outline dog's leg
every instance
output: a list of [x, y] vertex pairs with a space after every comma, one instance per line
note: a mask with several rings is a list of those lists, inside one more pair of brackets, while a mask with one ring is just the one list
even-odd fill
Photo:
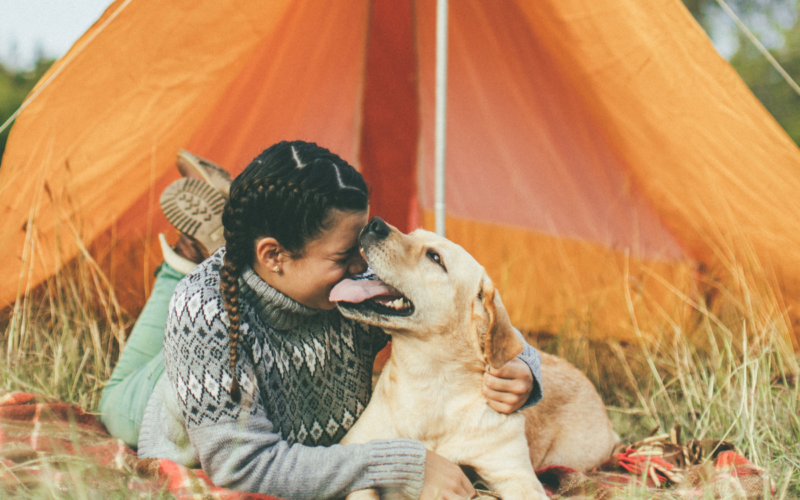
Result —
[[500, 496], [504, 500], [547, 500], [548, 498], [531, 465], [527, 447], [524, 441], [517, 440], [504, 446], [485, 452], [471, 464], [479, 475], [487, 482], [493, 492]]
[[347, 495], [346, 500], [380, 500], [380, 496], [377, 489], [366, 489], [355, 491]]
[[[391, 419], [386, 415], [382, 415], [378, 408], [383, 408], [384, 405], [369, 404], [364, 412], [342, 440], [340, 444], [344, 445], [355, 444], [362, 444], [375, 439], [389, 439], [398, 437], [396, 433], [390, 426]], [[366, 489], [352, 492], [347, 495], [347, 500], [380, 500], [380, 496], [377, 489]]]
[[399, 437], [391, 424], [392, 421], [391, 416], [386, 409], [386, 405], [378, 404], [370, 403], [360, 417], [340, 442], [341, 445], [356, 444], [362, 444], [377, 439], [390, 439]]

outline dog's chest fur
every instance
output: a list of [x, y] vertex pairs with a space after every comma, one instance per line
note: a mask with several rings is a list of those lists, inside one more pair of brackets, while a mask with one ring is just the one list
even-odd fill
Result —
[[371, 407], [384, 409], [380, 418], [400, 437], [419, 440], [432, 450], [456, 463], [468, 464], [494, 443], [501, 442], [523, 434], [525, 423], [524, 416], [518, 413], [508, 415], [499, 413], [489, 407], [481, 392], [482, 374], [469, 372], [441, 361], [437, 365], [416, 364], [415, 369], [401, 368], [391, 362], [387, 364], [374, 392]]

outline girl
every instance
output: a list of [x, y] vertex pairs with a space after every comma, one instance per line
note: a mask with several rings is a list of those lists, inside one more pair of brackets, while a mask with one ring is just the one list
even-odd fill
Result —
[[[140, 457], [168, 458], [188, 466], [201, 466], [216, 485], [288, 498], [336, 498], [362, 488], [394, 489], [412, 498], [465, 498], [476, 493], [459, 468], [411, 439], [391, 439], [344, 447], [336, 445], [366, 407], [371, 394], [371, 369], [375, 355], [389, 340], [383, 332], [341, 317], [328, 295], [339, 280], [367, 270], [358, 248], [358, 234], [368, 221], [368, 189], [361, 175], [338, 156], [312, 143], [282, 141], [263, 152], [233, 181], [223, 215], [225, 245], [175, 285], [181, 274], [164, 265], [151, 296], [119, 362], [129, 373], [114, 374], [100, 404], [108, 430], [138, 447]], [[508, 412], [541, 399], [538, 352], [528, 346], [521, 356], [485, 379], [484, 392], [495, 409]], [[138, 324], [152, 317], [152, 325], [161, 322], [161, 338], [137, 336]], [[165, 333], [163, 315], [151, 314], [169, 300]], [[164, 298], [171, 285], [175, 288], [170, 300]]]

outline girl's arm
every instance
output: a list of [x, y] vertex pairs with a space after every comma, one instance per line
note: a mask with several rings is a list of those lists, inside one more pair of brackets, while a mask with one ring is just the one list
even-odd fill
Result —
[[375, 441], [362, 445], [319, 447], [310, 447], [297, 444], [290, 446], [273, 432], [271, 423], [265, 417], [247, 417], [237, 421], [227, 420], [218, 423], [189, 429], [189, 437], [198, 452], [203, 469], [216, 485], [244, 491], [266, 493], [283, 498], [299, 499], [340, 498], [355, 490], [380, 487], [395, 487], [411, 498], [419, 498], [423, 480], [425, 449], [418, 441], [397, 439]]
[[525, 342], [523, 351], [517, 358], [524, 362], [530, 368], [533, 379], [533, 386], [527, 400], [520, 409], [523, 409], [534, 405], [540, 402], [543, 396], [542, 380], [541, 373], [541, 355], [536, 348]]
[[216, 485], [244, 491], [257, 492], [292, 499], [330, 498], [341, 497], [357, 489], [396, 487], [409, 496], [418, 497], [422, 487], [425, 464], [425, 448], [419, 441], [400, 439], [375, 441], [362, 445], [319, 447], [310, 447], [297, 444], [290, 446], [276, 431], [267, 416], [261, 400], [252, 363], [241, 347], [237, 369], [241, 390], [241, 403], [234, 402], [227, 390], [230, 384], [228, 333], [220, 312], [221, 301], [214, 296], [206, 299], [178, 290], [173, 297], [175, 303], [168, 318], [164, 349], [165, 363], [172, 393], [164, 402], [177, 407], [167, 413], [181, 416], [190, 441], [196, 451], [202, 468]]

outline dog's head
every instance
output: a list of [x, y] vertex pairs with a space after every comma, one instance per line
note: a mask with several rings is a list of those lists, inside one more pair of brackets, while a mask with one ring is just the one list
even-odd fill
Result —
[[337, 302], [340, 310], [347, 317], [383, 328], [388, 334], [412, 336], [424, 340], [466, 342], [479, 358], [498, 368], [521, 352], [523, 344], [512, 328], [508, 315], [492, 282], [481, 265], [459, 245], [428, 231], [418, 230], [406, 236], [377, 217], [371, 220], [360, 236], [361, 249], [379, 281], [344, 281], [335, 287], [331, 294], [331, 300]]

